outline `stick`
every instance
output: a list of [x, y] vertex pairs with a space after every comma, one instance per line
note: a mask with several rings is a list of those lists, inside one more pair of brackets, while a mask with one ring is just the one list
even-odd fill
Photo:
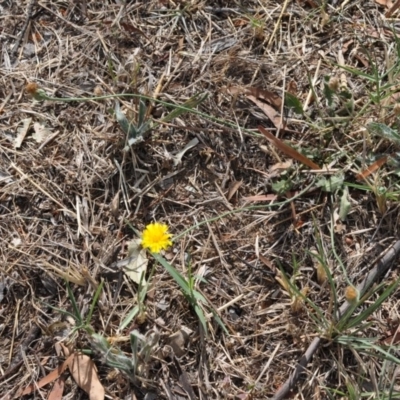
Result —
[[[385, 273], [389, 270], [393, 263], [400, 253], [400, 239], [387, 251], [387, 253], [377, 261], [374, 267], [357, 287], [361, 297], [366, 292], [369, 287], [381, 277]], [[305, 353], [296, 366], [294, 371], [290, 377], [273, 396], [271, 400], [283, 400], [296, 383], [310, 360], [319, 347], [321, 341], [321, 337], [315, 337]], [[339, 317], [345, 314], [347, 310], [352, 306], [347, 300], [339, 309]]]
[[19, 47], [29, 25], [30, 19], [32, 18], [33, 10], [36, 0], [31, 0], [27, 8], [27, 16], [24, 24], [21, 30], [20, 35], [17, 40], [14, 46], [11, 50], [10, 54], [11, 58], [14, 57]]

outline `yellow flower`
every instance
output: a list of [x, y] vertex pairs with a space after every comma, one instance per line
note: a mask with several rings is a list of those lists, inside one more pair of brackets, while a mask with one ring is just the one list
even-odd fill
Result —
[[142, 235], [142, 241], [141, 243], [143, 248], [148, 248], [151, 252], [158, 253], [172, 245], [172, 241], [170, 239], [172, 235], [168, 231], [168, 227], [166, 224], [156, 223], [152, 223], [147, 225]]

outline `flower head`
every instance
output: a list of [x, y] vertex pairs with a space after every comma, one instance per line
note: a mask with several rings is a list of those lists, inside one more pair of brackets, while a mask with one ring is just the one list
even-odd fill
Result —
[[30, 82], [32, 83], [28, 83], [25, 88], [26, 92], [30, 94], [34, 99], [38, 101], [45, 100], [50, 100], [45, 91], [39, 87], [36, 83]]
[[346, 300], [350, 303], [354, 303], [358, 301], [359, 297], [359, 293], [357, 289], [355, 287], [351, 286], [347, 286], [345, 290], [345, 296]]
[[31, 82], [26, 85], [25, 89], [30, 95], [34, 96], [39, 88], [40, 87], [36, 84], [37, 83]]
[[170, 239], [172, 235], [168, 231], [168, 227], [166, 224], [156, 223], [152, 223], [147, 225], [142, 235], [142, 241], [141, 243], [143, 248], [148, 248], [151, 252], [158, 253], [172, 245], [172, 241]]

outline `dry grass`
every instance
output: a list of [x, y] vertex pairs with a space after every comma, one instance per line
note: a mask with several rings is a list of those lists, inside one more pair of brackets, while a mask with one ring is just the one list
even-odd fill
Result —
[[[156, 332], [159, 339], [135, 381], [108, 365], [97, 351], [92, 354], [108, 398], [133, 399], [268, 399], [283, 385], [320, 328], [313, 318], [315, 311], [293, 286], [334, 321], [331, 289], [319, 264], [324, 263], [331, 273], [337, 289], [337, 305], [342, 304], [349, 281], [356, 285], [365, 277], [371, 261], [397, 240], [398, 228], [397, 176], [391, 166], [383, 166], [368, 177], [370, 185], [356, 180], [356, 174], [374, 161], [369, 155], [392, 154], [396, 149], [394, 144], [368, 135], [364, 128], [371, 121], [392, 125], [397, 122], [396, 95], [370, 102], [375, 85], [363, 77], [340, 69], [338, 63], [370, 72], [375, 65], [381, 74], [396, 61], [396, 40], [390, 28], [399, 12], [386, 19], [384, 8], [371, 1], [273, 1], [146, 1], [129, 2], [93, 1], [76, 2], [2, 2], [0, 17], [0, 39], [2, 46], [0, 77], [0, 299], [0, 394], [4, 400], [14, 398], [26, 386], [41, 379], [65, 359], [54, 346], [62, 340], [76, 350], [94, 350], [87, 331], [74, 332], [73, 321], [55, 308], [74, 312], [65, 279], [69, 281], [82, 316], [86, 315], [101, 280], [105, 283], [90, 323], [95, 332], [106, 337], [127, 355], [132, 352], [126, 335], [135, 328], [145, 335]], [[192, 271], [207, 279], [196, 286], [219, 312], [230, 334], [226, 336], [212, 318], [208, 322], [209, 336], [203, 334], [198, 319], [172, 278], [158, 264], [144, 303], [146, 312], [121, 331], [118, 326], [137, 302], [137, 285], [117, 272], [109, 273], [110, 265], [126, 256], [128, 243], [135, 235], [127, 221], [140, 231], [153, 220], [167, 223], [175, 236], [195, 226], [175, 243], [165, 256], [185, 276], [190, 255]], [[299, 399], [352, 398], [396, 385], [397, 370], [371, 354], [365, 355], [323, 333], [324, 342], [289, 395]], [[209, 96], [195, 109], [201, 113], [184, 113], [146, 133], [145, 140], [126, 151], [126, 136], [114, 117], [115, 99], [79, 102], [34, 101], [24, 89], [32, 81], [53, 97], [89, 97], [101, 94], [138, 93], [179, 106], [200, 92]], [[333, 213], [339, 209], [342, 190], [327, 192], [314, 184], [322, 175], [296, 162], [279, 169], [288, 158], [263, 138], [256, 128], [262, 125], [318, 163], [343, 174], [352, 208], [345, 222], [332, 224]], [[237, 87], [266, 89], [279, 95], [290, 90], [303, 104], [304, 116], [285, 110], [289, 116], [287, 129], [276, 129], [264, 112], [237, 91]], [[398, 329], [397, 289], [369, 319], [370, 325], [360, 330], [359, 337], [377, 337], [380, 344]], [[323, 89], [324, 76], [335, 79], [353, 95], [354, 111], [338, 104], [328, 107]], [[147, 102], [147, 119], [159, 120], [172, 109], [155, 101]], [[86, 398], [84, 393], [66, 373], [63, 399]], [[133, 120], [138, 120], [138, 98], [119, 98], [122, 111]], [[189, 329], [179, 358], [170, 347], [171, 336], [183, 328]], [[199, 141], [175, 167], [172, 156], [195, 137]], [[240, 209], [251, 204], [247, 196], [270, 195], [256, 209]], [[20, 146], [14, 146], [24, 120], [32, 118]], [[279, 182], [292, 184], [273, 201], [273, 190]], [[45, 138], [35, 140], [34, 122], [46, 127]], [[314, 180], [313, 188], [289, 203], [287, 199], [303, 191]], [[43, 398], [51, 391], [52, 384], [39, 389]], [[398, 272], [392, 271], [385, 279], [394, 282]], [[383, 81], [396, 83], [396, 73]], [[293, 285], [286, 284], [279, 265]], [[351, 398], [349, 386], [359, 394]]]

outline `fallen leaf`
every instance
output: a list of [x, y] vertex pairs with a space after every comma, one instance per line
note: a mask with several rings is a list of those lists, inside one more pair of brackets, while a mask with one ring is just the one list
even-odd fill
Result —
[[79, 353], [73, 353], [73, 357], [72, 361], [68, 367], [71, 374], [73, 378], [80, 388], [86, 392], [89, 396], [89, 400], [104, 400], [105, 394], [104, 388], [100, 382], [97, 373], [95, 365], [89, 356]]
[[342, 222], [346, 221], [347, 216], [350, 211], [351, 207], [351, 204], [348, 198], [349, 197], [349, 193], [348, 188], [346, 185], [343, 190], [343, 193], [341, 197], [339, 213], [339, 217]]
[[227, 197], [227, 199], [229, 202], [240, 187], [242, 185], [243, 181], [235, 181], [230, 185]]
[[32, 118], [28, 118], [21, 121], [22, 122], [22, 126], [17, 129], [17, 135], [14, 141], [14, 146], [16, 149], [20, 148], [25, 137], [30, 127], [31, 121], [32, 123]]
[[266, 115], [271, 121], [277, 129], [285, 129], [284, 124], [282, 124], [282, 119], [280, 115], [273, 107], [251, 95], [246, 95], [246, 97], [258, 106]]
[[64, 386], [65, 382], [62, 376], [60, 376], [55, 382], [51, 391], [47, 399], [48, 400], [61, 400], [63, 395]]
[[389, 10], [385, 13], [385, 17], [388, 18], [390, 18], [395, 11], [400, 7], [400, 0], [397, 0], [394, 4], [390, 1], [388, 1], [388, 3], [392, 3], [391, 6], [387, 6], [389, 7]]
[[298, 89], [296, 81], [292, 80], [287, 84], [286, 91], [294, 95], [297, 93]]
[[274, 194], [269, 194], [265, 195], [259, 195], [249, 196], [244, 198], [245, 200], [250, 202], [265, 201], [273, 201], [277, 199], [278, 197], [278, 195]]
[[290, 159], [284, 162], [280, 162], [273, 165], [269, 169], [271, 173], [277, 171], [282, 170], [286, 170], [290, 168], [293, 164], [293, 161]]
[[186, 354], [186, 350], [185, 347], [188, 341], [189, 337], [189, 335], [183, 330], [181, 329], [169, 336], [168, 341], [169, 345], [173, 348], [174, 353], [177, 357], [181, 357]]
[[281, 141], [281, 140], [277, 138], [272, 134], [261, 126], [258, 126], [259, 131], [273, 144], [281, 151], [292, 158], [306, 165], [312, 169], [318, 170], [322, 169], [319, 166], [309, 159]]
[[182, 158], [187, 151], [196, 146], [199, 142], [200, 141], [196, 138], [194, 138], [180, 151], [172, 157], [174, 165], [174, 166], [178, 166], [182, 161]]
[[127, 264], [123, 269], [124, 273], [137, 284], [145, 284], [146, 282], [144, 275], [146, 272], [148, 261], [146, 254], [146, 250], [141, 247], [141, 239], [137, 238], [128, 243], [128, 258], [129, 262]]
[[37, 143], [41, 143], [42, 142], [52, 133], [48, 128], [41, 124], [37, 122], [33, 124], [34, 132], [32, 135], [32, 137]]
[[389, 331], [389, 336], [382, 341], [384, 344], [389, 346], [396, 345], [400, 342], [400, 327], [398, 326], [396, 330], [395, 329], [393, 334], [393, 330]]
[[29, 394], [33, 392], [34, 390], [39, 389], [44, 386], [50, 383], [60, 377], [61, 374], [65, 371], [67, 367], [69, 367], [73, 360], [73, 354], [72, 354], [58, 367], [43, 378], [38, 382], [30, 384], [31, 385], [27, 386], [21, 394], [21, 396]]
[[375, 0], [376, 3], [383, 6], [390, 7], [393, 5], [392, 1], [390, 0]]
[[364, 170], [357, 175], [356, 178], [358, 180], [362, 180], [369, 176], [370, 175], [386, 163], [389, 157], [390, 156], [385, 156], [379, 159], [369, 166]]
[[275, 108], [280, 111], [282, 106], [282, 99], [277, 93], [267, 90], [254, 87], [250, 87], [252, 88], [246, 88], [245, 92], [246, 96], [254, 96], [255, 98], [265, 100]]

